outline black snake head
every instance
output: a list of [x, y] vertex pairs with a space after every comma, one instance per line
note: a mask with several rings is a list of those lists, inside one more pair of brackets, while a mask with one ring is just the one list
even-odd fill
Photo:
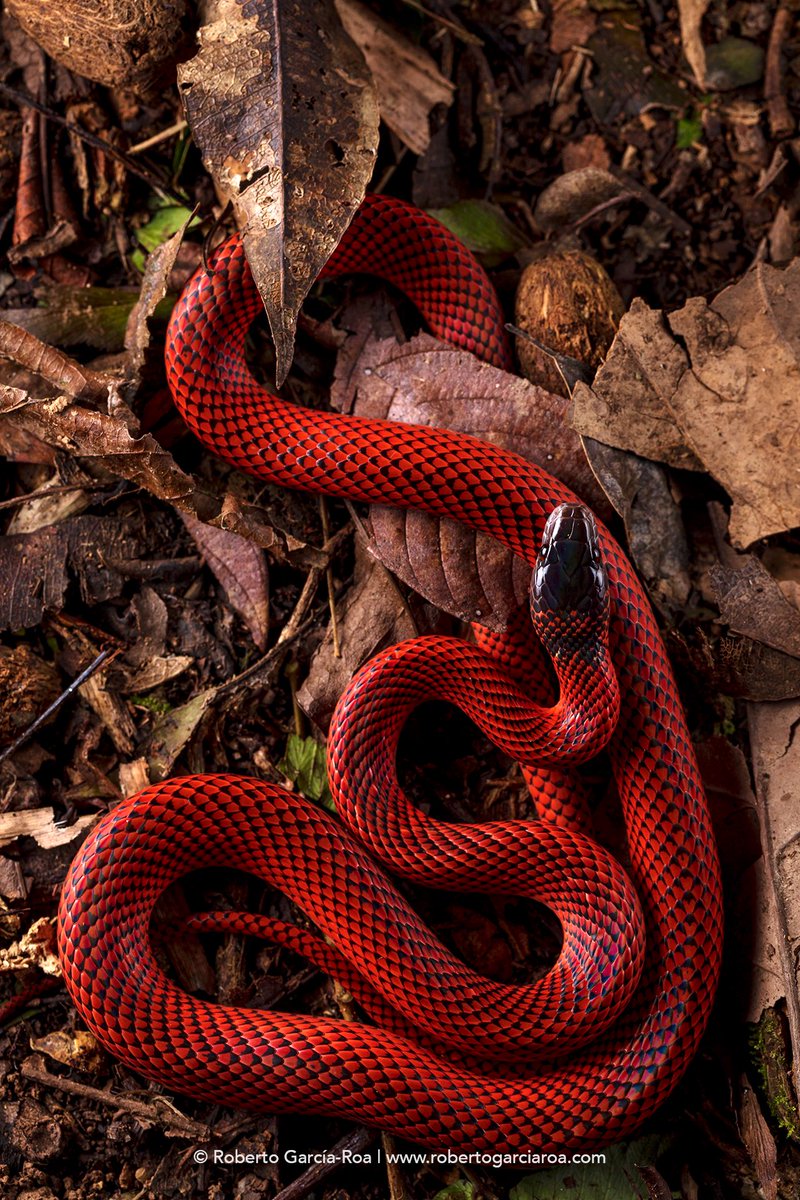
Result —
[[606, 570], [600, 553], [596, 521], [590, 510], [582, 505], [562, 504], [553, 510], [546, 523], [541, 547], [531, 579], [531, 604], [533, 613], [550, 611], [585, 615], [602, 614], [608, 609], [608, 582]]

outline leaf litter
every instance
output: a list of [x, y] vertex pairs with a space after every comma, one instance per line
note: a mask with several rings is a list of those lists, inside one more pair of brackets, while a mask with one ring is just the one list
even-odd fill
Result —
[[[331, 7], [312, 33], [314, 71], [298, 38], [305, 15], [293, 4], [207, 4], [199, 54], [179, 75], [189, 123], [214, 183], [187, 159], [174, 101], [113, 91], [113, 114], [28, 41], [14, 43], [28, 89], [108, 137], [122, 124], [146, 145], [151, 194], [129, 188], [123, 166], [69, 132], [69, 155], [53, 152], [52, 179], [39, 172], [56, 140], [26, 118], [15, 239], [7, 311], [33, 338], [5, 330], [0, 444], [9, 464], [0, 557], [7, 657], [33, 717], [103, 650], [114, 655], [27, 745], [0, 764], [6, 842], [0, 855], [1, 922], [23, 916], [13, 905], [49, 903], [78, 838], [110, 804], [174, 770], [237, 770], [280, 781], [285, 770], [308, 795], [326, 796], [321, 744], [303, 731], [297, 700], [323, 728], [342, 685], [365, 657], [395, 639], [447, 628], [477, 611], [502, 626], [526, 591], [523, 572], [456, 528], [377, 510], [368, 517], [374, 564], [361, 545], [362, 514], [334, 511], [335, 534], [320, 522], [315, 503], [288, 505], [210, 461], [174, 427], [166, 438], [148, 410], [162, 385], [160, 321], [202, 249], [185, 224], [196, 202], [207, 230], [216, 190], [233, 205], [278, 334], [278, 375], [290, 365], [298, 307], [362, 196], [378, 150], [380, 186], [410, 196], [436, 178], [437, 210], [489, 263], [506, 298], [532, 256], [586, 253], [606, 270], [627, 307], [614, 342], [590, 335], [585, 346], [549, 344], [563, 305], [539, 315], [538, 341], [583, 366], [590, 383], [522, 383], [422, 337], [398, 346], [361, 325], [340, 352], [333, 392], [353, 411], [444, 423], [541, 455], [608, 517], [620, 514], [634, 558], [663, 614], [674, 659], [697, 688], [686, 692], [695, 729], [712, 736], [704, 763], [718, 820], [744, 809], [748, 835], [725, 858], [736, 879], [760, 871], [756, 904], [772, 907], [773, 924], [756, 936], [763, 977], [796, 925], [789, 778], [800, 688], [796, 603], [800, 570], [792, 402], [797, 350], [793, 295], [797, 230], [790, 157], [767, 137], [755, 91], [725, 102], [701, 94], [679, 62], [676, 24], [599, 14], [576, 2], [516, 13], [499, 31], [474, 14], [379, 17], [353, 0], [339, 6], [362, 51], [353, 49]], [[324, 403], [338, 295], [324, 288], [311, 298], [317, 320], [303, 319], [290, 389], [301, 402]], [[484, 768], [469, 744], [436, 797], [450, 814], [489, 809], [499, 788], [512, 810], [524, 793], [500, 762]], [[506, 918], [447, 901], [432, 917], [463, 952], [517, 970], [520, 940], [503, 941]], [[727, 1174], [751, 1170], [766, 1195], [774, 1186], [766, 1124], [734, 1079], [745, 1148], [716, 1141]], [[682, 27], [688, 62], [705, 82], [747, 89], [732, 67], [730, 35], [696, 16]], [[799, 1061], [792, 969], [785, 962], [758, 995], [763, 1009], [789, 1013], [786, 1062]], [[37, 1166], [28, 1129], [39, 1129], [54, 1163], [74, 1137], [66, 1112], [56, 1137], [39, 1108], [18, 1110], [17, 1150]], [[757, 767], [758, 816], [767, 855], [759, 860], [740, 754], [729, 742], [747, 718]], [[665, 1188], [658, 1144], [622, 1150], [619, 1195], [639, 1168], [650, 1192]], [[479, 1181], [414, 1179], [415, 1193], [508, 1195], [509, 1183], [484, 1171]], [[128, 1161], [113, 1178], [98, 1167], [65, 1185], [70, 1200], [135, 1183]], [[179, 976], [208, 991], [215, 985], [206, 947], [197, 940]], [[172, 1196], [186, 1169], [145, 1142], [142, 1155]], [[780, 46], [788, 32], [751, 12], [745, 36]], [[559, 1172], [515, 1184], [514, 1196], [561, 1194]], [[774, 50], [767, 56], [770, 134], [782, 94]], [[82, 213], [64, 208], [61, 160], [72, 163]], [[108, 46], [129, 82], [148, 91], [152, 77], [131, 76], [124, 41]], [[680, 1152], [682, 1184], [717, 1186]], [[65, 355], [65, 345], [118, 351], [115, 361]], [[57, 278], [107, 287], [108, 296], [52, 288]], [[301, 683], [285, 687], [278, 671], [291, 653]], [[323, 631], [326, 574], [337, 637]], [[121, 346], [122, 319], [137, 291], [136, 264], [145, 276]], [[285, 52], [283, 73], [263, 69], [276, 45]], [[708, 1126], [709, 1098], [701, 1085], [697, 1126]], [[257, 1122], [243, 1136], [272, 1138], [271, 1125]], [[33, 1185], [60, 1190], [61, 1181], [40, 1172]], [[580, 1177], [587, 1195], [605, 1186], [600, 1178]], [[256, 1178], [253, 1195], [268, 1195], [274, 1181]], [[41, 1019], [51, 1030], [62, 1017], [45, 1009]], [[178, 54], [161, 57], [168, 80]], [[462, 735], [446, 724], [446, 749]], [[714, 517], [728, 496], [732, 517]], [[57, 829], [52, 812], [76, 821]]]

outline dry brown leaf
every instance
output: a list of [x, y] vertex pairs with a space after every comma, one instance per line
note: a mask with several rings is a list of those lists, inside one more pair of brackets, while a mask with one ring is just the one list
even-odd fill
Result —
[[686, 355], [667, 330], [661, 313], [636, 298], [620, 322], [619, 330], [604, 365], [600, 368], [591, 388], [579, 381], [573, 392], [572, 424], [579, 433], [604, 443], [683, 469], [701, 469], [701, 465], [676, 425], [669, 401], [687, 367]]
[[669, 318], [670, 329], [685, 343], [691, 363], [671, 401], [679, 424], [695, 453], [731, 496], [733, 503], [730, 527], [731, 541], [743, 548], [761, 538], [800, 525], [800, 478], [796, 448], [797, 408], [796, 380], [800, 369], [800, 259], [782, 271], [763, 262], [709, 303], [697, 296]]
[[[361, 416], [440, 426], [471, 434], [507, 448], [540, 465], [568, 484], [603, 516], [610, 509], [587, 464], [578, 440], [564, 422], [570, 402], [423, 334], [401, 347], [394, 340], [354, 339], [359, 355], [354, 363], [346, 347], [339, 359], [331, 398], [333, 405]], [[492, 539], [451, 521], [440, 521], [424, 513], [375, 507], [372, 511], [373, 553], [411, 587], [440, 608], [464, 620], [478, 619], [491, 627], [503, 627], [526, 597], [531, 570]]]
[[722, 618], [734, 631], [800, 659], [800, 612], [784, 595], [779, 585], [756, 557], [744, 555], [739, 566], [733, 569], [719, 564], [710, 567], [709, 575]]
[[690, 591], [689, 553], [681, 514], [671, 493], [664, 469], [656, 463], [624, 451], [620, 451], [589, 438], [584, 438], [584, 446], [589, 463], [614, 508], [623, 519], [630, 554], [647, 583], [651, 596], [670, 609], [683, 609]]
[[342, 27], [332, 0], [320, 0], [312, 5], [274, 0], [253, 0], [245, 6], [236, 0], [206, 0], [198, 55], [179, 69], [179, 84], [189, 123], [206, 165], [223, 197], [233, 204], [253, 273], [267, 312], [276, 348], [276, 376], [280, 385], [291, 365], [298, 312], [306, 294], [340, 239], [362, 199], [374, 166], [378, 136], [378, 109], [371, 77], [362, 55]]
[[184, 523], [208, 565], [225, 591], [231, 606], [243, 620], [259, 650], [265, 650], [269, 629], [269, 576], [266, 558], [261, 548], [237, 533], [209, 526], [183, 512]]
[[[179, 468], [169, 454], [148, 433], [137, 438], [129, 431], [134, 417], [121, 401], [111, 406], [111, 411], [99, 412], [74, 403], [66, 395], [37, 401], [11, 389], [0, 390], [0, 411], [12, 426], [38, 441], [82, 460], [96, 472], [108, 471], [114, 477], [129, 480], [161, 499], [175, 502], [186, 501], [194, 491], [193, 480]], [[0, 426], [0, 452], [5, 453], [5, 429]]]
[[157, 782], [165, 778], [170, 772], [176, 760], [189, 741], [214, 700], [217, 689], [211, 688], [194, 696], [185, 704], [171, 711], [157, 721], [145, 748], [151, 782]]
[[762, 263], [708, 304], [702, 297], [691, 300], [665, 322], [662, 314], [635, 300], [591, 389], [580, 383], [574, 393], [573, 424], [578, 431], [603, 442], [684, 468], [705, 467], [726, 489], [732, 498], [731, 541], [745, 547], [758, 539], [800, 525], [800, 482], [793, 442], [796, 419], [795, 381], [800, 357], [800, 260], [795, 260], [784, 272]]
[[79, 1029], [68, 1032], [64, 1030], [55, 1030], [37, 1038], [31, 1038], [30, 1043], [32, 1049], [45, 1054], [55, 1061], [83, 1072], [94, 1074], [101, 1070], [106, 1062], [105, 1054], [93, 1034], [86, 1030]]
[[336, 0], [336, 7], [345, 29], [363, 53], [374, 80], [382, 120], [414, 154], [422, 155], [430, 143], [429, 115], [437, 104], [451, 104], [455, 90], [454, 85], [442, 75], [430, 54], [410, 40], [358, 0]]
[[386, 646], [429, 630], [421, 629], [397, 585], [383, 568], [366, 558], [363, 552], [357, 550], [356, 579], [337, 609], [336, 615], [341, 655], [336, 657], [330, 630], [313, 657], [307, 677], [298, 691], [297, 698], [302, 708], [319, 727], [326, 728], [338, 699], [355, 672], [371, 657]]

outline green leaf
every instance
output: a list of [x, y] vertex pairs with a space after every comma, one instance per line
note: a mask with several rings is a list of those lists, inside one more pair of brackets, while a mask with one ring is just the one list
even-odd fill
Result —
[[476, 1195], [475, 1187], [471, 1182], [465, 1181], [458, 1181], [453, 1183], [436, 1193], [433, 1200], [473, 1200]]
[[509, 1193], [509, 1200], [585, 1200], [645, 1200], [648, 1191], [637, 1169], [637, 1164], [652, 1165], [671, 1147], [671, 1139], [655, 1135], [607, 1148], [604, 1163], [581, 1165], [570, 1163], [544, 1170], [522, 1179]]
[[678, 120], [676, 132], [676, 149], [688, 149], [696, 143], [701, 140], [703, 131], [702, 120], [697, 113]]
[[499, 262], [513, 254], [526, 244], [526, 239], [508, 219], [499, 207], [489, 202], [480, 200], [463, 200], [445, 208], [431, 209], [430, 213], [460, 239], [469, 250], [485, 259], [490, 265]]
[[301, 794], [333, 811], [334, 805], [328, 782], [326, 763], [326, 749], [312, 737], [303, 738], [292, 733], [288, 738], [285, 757], [277, 766], [283, 773], [296, 784]]
[[[158, 207], [149, 221], [134, 232], [141, 247], [149, 253], [166, 241], [189, 219], [192, 211], [184, 206], [168, 203]], [[131, 253], [131, 261], [137, 269], [143, 270], [144, 256], [141, 249]], [[199, 222], [196, 216], [189, 223], [190, 228]]]

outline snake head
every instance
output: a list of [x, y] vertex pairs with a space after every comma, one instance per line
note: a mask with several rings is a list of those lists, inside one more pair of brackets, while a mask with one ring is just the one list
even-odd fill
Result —
[[546, 523], [541, 547], [531, 579], [531, 611], [535, 627], [546, 646], [552, 643], [560, 648], [559, 657], [572, 645], [583, 644], [586, 637], [593, 641], [607, 637], [609, 605], [607, 572], [601, 555], [595, 518], [588, 508], [575, 504], [561, 504], [551, 513]]

